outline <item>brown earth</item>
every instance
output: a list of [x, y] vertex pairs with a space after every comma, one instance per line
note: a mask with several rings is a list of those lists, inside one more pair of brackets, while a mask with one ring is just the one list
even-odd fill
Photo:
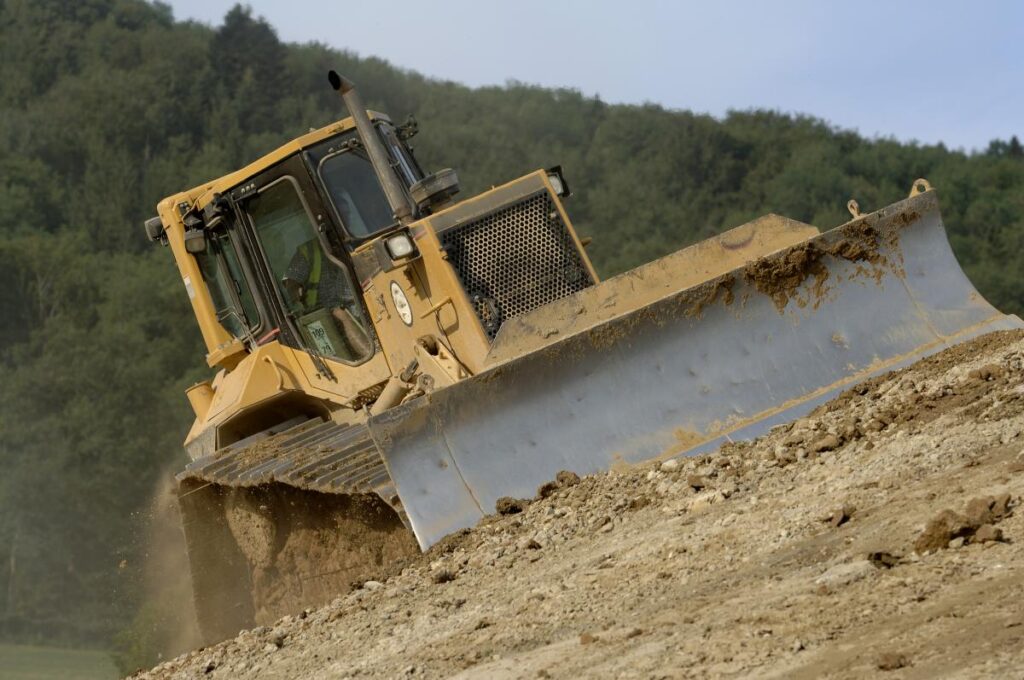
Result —
[[551, 485], [518, 513], [491, 516], [472, 530], [450, 537], [395, 576], [368, 582], [324, 607], [295, 614], [212, 647], [190, 653], [137, 676], [148, 678], [438, 678], [660, 678], [751, 677], [842, 678], [1023, 677], [1024, 660], [1024, 385], [1024, 332], [994, 334], [865, 383], [803, 418], [751, 443], [736, 443], [701, 458], [673, 460]]
[[332, 495], [275, 484], [231, 489], [217, 485], [190, 482], [182, 486], [180, 506], [187, 526], [188, 551], [202, 639], [218, 641], [234, 635], [240, 628], [269, 623], [306, 606], [323, 604], [370, 578], [383, 578], [399, 573], [405, 565], [420, 558], [419, 546], [393, 509], [375, 494]]

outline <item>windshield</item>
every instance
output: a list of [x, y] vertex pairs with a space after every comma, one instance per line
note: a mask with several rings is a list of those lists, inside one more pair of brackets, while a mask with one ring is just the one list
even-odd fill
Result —
[[327, 156], [320, 162], [318, 172], [338, 216], [349, 234], [357, 238], [365, 238], [394, 224], [395, 220], [384, 193], [379, 183], [370, 161], [357, 150], [345, 150]]

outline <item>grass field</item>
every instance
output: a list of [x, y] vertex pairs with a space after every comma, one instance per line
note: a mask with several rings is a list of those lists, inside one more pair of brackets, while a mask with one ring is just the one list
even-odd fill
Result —
[[4, 680], [106, 680], [118, 677], [118, 673], [107, 652], [21, 645], [0, 644], [0, 677]]

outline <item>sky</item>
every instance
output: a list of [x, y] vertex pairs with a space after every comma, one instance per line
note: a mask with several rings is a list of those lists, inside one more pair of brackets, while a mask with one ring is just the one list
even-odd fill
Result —
[[[951, 148], [984, 149], [990, 140], [1024, 134], [1024, 3], [1011, 1], [785, 0], [778, 1], [598, 0], [466, 0], [333, 2], [329, 0], [248, 0], [254, 14], [266, 18], [285, 42], [318, 42], [366, 57], [373, 56], [434, 78], [478, 86], [517, 81], [549, 87], [569, 87], [611, 103], [651, 103], [721, 116], [731, 109], [765, 108], [812, 115], [865, 135], [944, 144]], [[216, 26], [235, 2], [231, 0], [170, 0], [175, 16]]]

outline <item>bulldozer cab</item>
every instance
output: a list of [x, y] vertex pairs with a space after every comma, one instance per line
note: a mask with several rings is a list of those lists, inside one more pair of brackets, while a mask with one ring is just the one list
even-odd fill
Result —
[[[207, 230], [207, 248], [197, 256], [203, 278], [218, 309], [217, 318], [226, 329], [250, 347], [275, 338], [289, 346], [350, 365], [359, 365], [369, 360], [380, 347], [349, 257], [352, 248], [398, 225], [355, 130], [348, 130], [287, 158], [228, 191], [221, 201], [220, 229]], [[423, 174], [389, 122], [379, 121], [376, 126], [404, 187], [416, 182]]]

